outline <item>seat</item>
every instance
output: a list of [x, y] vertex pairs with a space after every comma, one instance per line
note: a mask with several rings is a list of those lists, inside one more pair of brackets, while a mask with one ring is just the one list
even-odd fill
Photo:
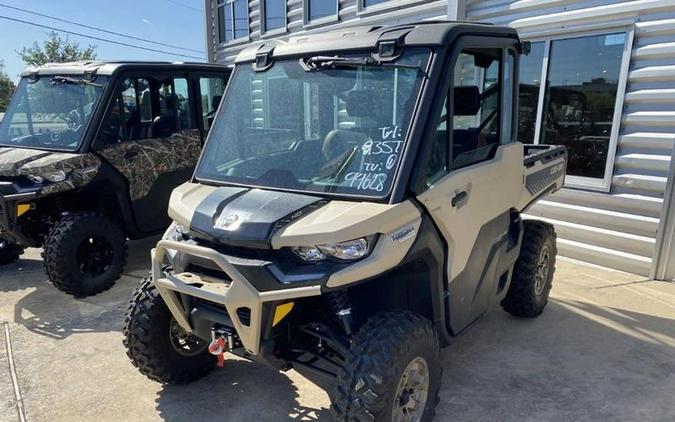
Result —
[[154, 138], [167, 137], [174, 133], [176, 128], [176, 119], [172, 116], [157, 116], [153, 121], [150, 126], [148, 130], [148, 138]]

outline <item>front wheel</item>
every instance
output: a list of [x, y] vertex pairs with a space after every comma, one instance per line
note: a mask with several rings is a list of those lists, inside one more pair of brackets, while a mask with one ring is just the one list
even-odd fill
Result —
[[0, 238], [0, 265], [5, 265], [13, 263], [17, 261], [20, 257], [24, 250], [24, 247], [5, 239]]
[[169, 310], [149, 278], [145, 278], [135, 292], [125, 319], [125, 325], [123, 331], [124, 338], [123, 343], [127, 350], [127, 354], [133, 365], [137, 367], [142, 374], [157, 382], [172, 384], [186, 384], [204, 377], [213, 370], [217, 361], [215, 356], [208, 353], [208, 343], [199, 338], [184, 331], [172, 316]]
[[127, 256], [126, 238], [117, 224], [104, 215], [91, 212], [77, 212], [65, 215], [52, 227], [44, 243], [43, 254], [45, 269], [51, 283], [60, 290], [76, 297], [86, 297], [100, 293], [110, 288], [121, 275]]
[[510, 286], [506, 296], [502, 302], [503, 309], [514, 316], [533, 318], [541, 314], [547, 304], [555, 268], [555, 261], [557, 252], [555, 231], [552, 225], [541, 221], [527, 220], [524, 224], [524, 231], [520, 254], [516, 262]]
[[431, 323], [420, 315], [408, 311], [380, 313], [369, 319], [353, 338], [351, 349], [343, 367], [339, 372], [333, 398], [332, 411], [337, 421], [372, 421], [381, 422], [416, 421], [427, 422], [432, 420], [434, 415], [441, 383], [442, 371], [439, 341]]

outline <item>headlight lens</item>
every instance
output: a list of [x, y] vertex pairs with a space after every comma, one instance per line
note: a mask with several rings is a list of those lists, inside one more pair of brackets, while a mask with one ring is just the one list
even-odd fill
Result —
[[63, 182], [67, 178], [67, 174], [62, 170], [57, 170], [51, 172], [45, 173], [41, 175], [28, 174], [26, 177], [32, 182], [38, 184], [42, 184], [46, 180], [53, 183]]
[[372, 241], [372, 239], [362, 238], [330, 244], [311, 246], [305, 246], [292, 248], [293, 252], [306, 262], [317, 262], [329, 259], [334, 259], [342, 261], [354, 261], [362, 258], [368, 255]]
[[44, 175], [44, 179], [45, 179], [51, 182], [56, 183], [61, 182], [65, 180], [67, 176], [65, 172], [62, 170], [57, 170], [52, 172], [46, 173]]

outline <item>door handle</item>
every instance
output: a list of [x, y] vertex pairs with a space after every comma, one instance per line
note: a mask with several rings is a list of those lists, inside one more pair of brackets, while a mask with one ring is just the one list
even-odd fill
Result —
[[126, 160], [130, 160], [134, 158], [138, 155], [138, 151], [136, 150], [132, 150], [127, 152], [124, 154], [124, 159]]
[[451, 203], [452, 207], [457, 207], [458, 205], [466, 200], [468, 196], [468, 194], [465, 190], [460, 192], [456, 193], [454, 197], [452, 198]]

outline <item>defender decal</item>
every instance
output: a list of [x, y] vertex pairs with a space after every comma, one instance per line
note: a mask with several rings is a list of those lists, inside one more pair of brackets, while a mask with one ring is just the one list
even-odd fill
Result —
[[391, 238], [392, 242], [401, 242], [401, 243], [413, 237], [416, 231], [414, 226], [410, 226], [392, 235]]

